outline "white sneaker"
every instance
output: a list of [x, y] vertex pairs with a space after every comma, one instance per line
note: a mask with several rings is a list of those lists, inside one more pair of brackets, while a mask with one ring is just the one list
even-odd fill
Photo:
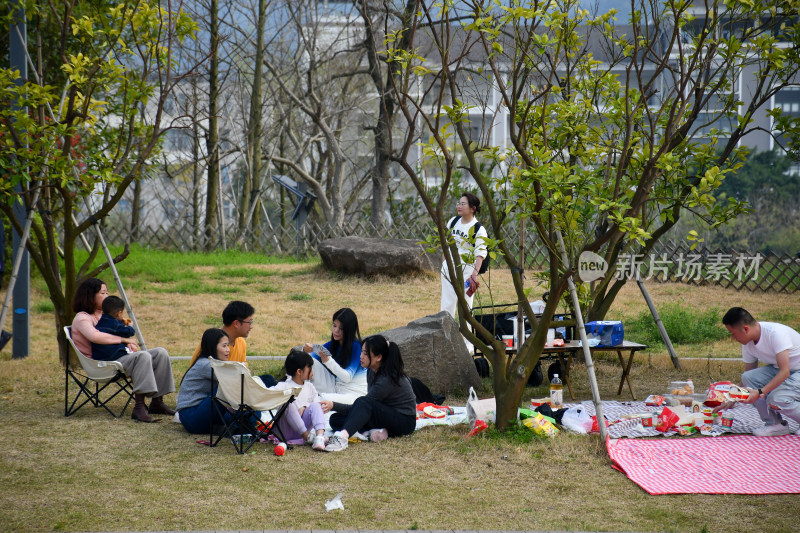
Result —
[[344, 450], [348, 447], [348, 440], [343, 437], [339, 434], [335, 434], [329, 438], [328, 444], [325, 446], [324, 451], [329, 452], [336, 452]]
[[325, 438], [324, 435], [319, 435], [314, 437], [312, 447], [314, 450], [323, 451], [325, 450], [326, 444]]
[[778, 436], [787, 435], [791, 433], [787, 425], [779, 423], [776, 424], [768, 425], [755, 429], [752, 433], [756, 436], [764, 437], [769, 436]]
[[370, 431], [369, 438], [371, 442], [380, 442], [388, 438], [388, 433], [387, 429], [374, 429]]
[[313, 445], [315, 441], [316, 435], [315, 431], [311, 430], [310, 430], [306, 439], [306, 444], [311, 445]]
[[369, 430], [364, 433], [358, 432], [357, 432], [350, 436], [350, 439], [354, 439], [360, 441], [365, 442], [369, 441], [369, 435], [371, 430]]
[[800, 429], [799, 429], [794, 433], [796, 436], [800, 436]]

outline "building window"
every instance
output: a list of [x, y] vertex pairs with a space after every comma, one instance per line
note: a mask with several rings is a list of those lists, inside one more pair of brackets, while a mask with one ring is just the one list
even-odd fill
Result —
[[[800, 117], [800, 86], [791, 86], [780, 89], [773, 98], [772, 109], [780, 109], [783, 116], [794, 117]], [[785, 135], [775, 132], [776, 127], [773, 123], [773, 130], [775, 134], [773, 144], [773, 148], [778, 147], [787, 147], [788, 139]]]

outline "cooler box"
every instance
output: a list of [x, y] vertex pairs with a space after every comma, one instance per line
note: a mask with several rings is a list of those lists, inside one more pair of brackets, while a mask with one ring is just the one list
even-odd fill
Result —
[[585, 328], [587, 336], [600, 339], [598, 346], [605, 347], [622, 345], [624, 338], [624, 329], [621, 321], [593, 321], [585, 324]]

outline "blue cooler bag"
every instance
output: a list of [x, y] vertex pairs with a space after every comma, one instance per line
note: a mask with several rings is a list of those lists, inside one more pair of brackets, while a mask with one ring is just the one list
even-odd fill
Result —
[[624, 339], [624, 329], [621, 321], [593, 321], [585, 324], [586, 333], [588, 337], [594, 337], [600, 340], [598, 346], [604, 347], [617, 346], [622, 344]]

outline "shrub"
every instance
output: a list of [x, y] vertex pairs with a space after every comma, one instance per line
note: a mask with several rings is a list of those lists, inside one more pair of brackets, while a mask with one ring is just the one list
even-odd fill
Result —
[[[658, 311], [672, 344], [701, 344], [725, 339], [729, 334], [721, 322], [721, 312], [717, 307], [704, 311], [695, 311], [684, 307], [679, 304], [670, 304]], [[626, 321], [625, 328], [627, 337], [651, 346], [664, 344], [653, 317], [649, 312], [644, 312], [632, 320]]]

